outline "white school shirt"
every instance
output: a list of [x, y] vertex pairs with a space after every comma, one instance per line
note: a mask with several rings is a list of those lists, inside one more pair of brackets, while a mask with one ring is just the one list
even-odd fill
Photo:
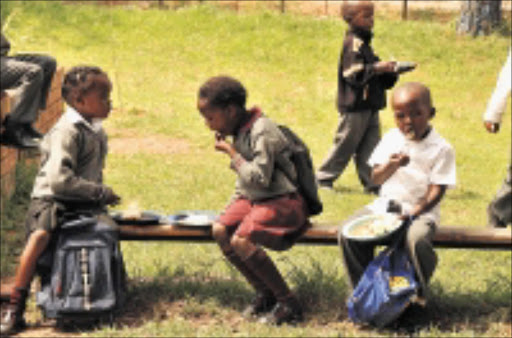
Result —
[[[409, 213], [417, 202], [425, 195], [430, 184], [445, 185], [451, 188], [455, 186], [456, 180], [456, 173], [455, 152], [451, 145], [432, 128], [428, 136], [420, 141], [407, 140], [397, 127], [386, 133], [373, 152], [368, 162], [371, 167], [387, 163], [392, 154], [402, 152], [408, 154], [410, 158], [408, 165], [401, 167], [387, 180], [382, 184], [379, 196], [374, 202], [368, 205], [369, 209], [376, 213], [386, 212], [390, 200], [394, 200], [402, 205], [403, 213]], [[427, 217], [439, 225], [440, 213], [439, 202], [433, 209], [421, 215]]]
[[484, 113], [483, 120], [488, 121], [494, 123], [501, 123], [503, 113], [505, 112], [506, 107], [507, 99], [511, 92], [512, 85], [511, 62], [511, 58], [512, 50], [509, 50], [508, 58], [502, 68], [497, 80], [496, 86], [487, 105], [486, 111]]

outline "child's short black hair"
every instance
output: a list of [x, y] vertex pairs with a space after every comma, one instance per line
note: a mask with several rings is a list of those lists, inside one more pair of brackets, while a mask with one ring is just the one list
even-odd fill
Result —
[[228, 76], [217, 76], [209, 79], [200, 87], [198, 95], [202, 99], [207, 99], [209, 104], [213, 106], [224, 108], [232, 104], [234, 104], [242, 108], [245, 108], [247, 93], [243, 85], [237, 80]]
[[75, 66], [68, 71], [65, 76], [63, 81], [61, 93], [65, 101], [69, 104], [75, 99], [82, 96], [89, 91], [94, 88], [95, 84], [94, 81], [90, 81], [91, 75], [107, 75], [101, 68], [94, 66]]
[[344, 1], [342, 5], [342, 16], [345, 21], [350, 25], [351, 24], [353, 19], [356, 15], [358, 13], [363, 9], [368, 8], [373, 8], [374, 6], [372, 1], [352, 1], [348, 2]]

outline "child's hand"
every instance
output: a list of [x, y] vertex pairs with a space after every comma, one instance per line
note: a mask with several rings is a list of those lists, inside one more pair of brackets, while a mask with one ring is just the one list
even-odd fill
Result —
[[498, 132], [500, 128], [500, 124], [498, 123], [494, 123], [489, 121], [485, 121], [484, 124], [484, 126], [488, 132], [492, 133], [496, 133]]
[[223, 152], [233, 157], [236, 152], [232, 144], [226, 140], [225, 136], [219, 133], [215, 133], [215, 149], [219, 151]]
[[398, 167], [402, 166], [406, 166], [410, 162], [410, 158], [407, 154], [403, 153], [395, 153], [390, 156], [390, 163], [394, 164]]
[[390, 73], [395, 72], [396, 62], [397, 61], [380, 61], [373, 64], [374, 69], [377, 74], [384, 73]]

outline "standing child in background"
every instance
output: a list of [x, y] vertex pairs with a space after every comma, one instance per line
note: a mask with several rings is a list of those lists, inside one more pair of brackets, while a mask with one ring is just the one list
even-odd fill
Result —
[[[401, 219], [408, 219], [412, 222], [407, 231], [405, 245], [411, 258], [420, 286], [418, 296], [424, 300], [428, 282], [433, 273], [437, 263], [437, 257], [433, 248], [432, 241], [437, 226], [440, 222], [440, 202], [447, 188], [455, 185], [456, 175], [455, 154], [451, 145], [436, 132], [429, 122], [435, 115], [435, 109], [432, 105], [430, 90], [422, 84], [412, 82], [403, 85], [395, 90], [392, 99], [392, 106], [397, 127], [386, 133], [369, 159], [369, 164], [373, 167], [372, 178], [376, 184], [382, 184], [379, 196], [375, 201], [354, 214], [353, 219], [367, 214], [382, 213], [389, 211], [401, 212]], [[342, 247], [344, 262], [352, 289], [356, 286], [365, 269], [374, 257], [374, 249], [378, 242], [360, 242], [344, 238], [340, 232], [340, 243]]]
[[[496, 133], [499, 131], [503, 113], [504, 113], [507, 106], [507, 100], [511, 93], [512, 82], [511, 73], [511, 60], [512, 50], [509, 49], [508, 57], [498, 77], [496, 87], [489, 101], [483, 117], [484, 121], [484, 126], [489, 133]], [[512, 177], [512, 164], [509, 162], [507, 175], [501, 187], [496, 194], [493, 200], [488, 206], [487, 210], [488, 220], [488, 225], [492, 227], [504, 227], [512, 222], [512, 189], [511, 185]]]
[[353, 156], [359, 178], [366, 192], [378, 193], [378, 185], [371, 181], [371, 170], [367, 162], [370, 155], [380, 139], [380, 124], [378, 111], [386, 106], [386, 94], [385, 90], [391, 88], [396, 82], [395, 62], [382, 62], [374, 53], [370, 44], [373, 36], [372, 31], [374, 24], [374, 6], [372, 2], [366, 1], [344, 2], [342, 9], [344, 20], [348, 23], [349, 27], [345, 37], [339, 63], [338, 76], [337, 108], [341, 116], [336, 132], [333, 146], [317, 173], [317, 180], [320, 187], [332, 188], [334, 182], [342, 173]]
[[14, 287], [10, 297], [9, 307], [1, 322], [1, 335], [14, 333], [25, 328], [24, 313], [31, 280], [34, 274], [37, 261], [61, 224], [63, 213], [84, 210], [96, 214], [108, 223], [108, 218], [105, 214], [107, 205], [115, 205], [121, 200], [110, 188], [104, 185], [102, 172], [107, 152], [107, 137], [101, 125], [101, 121], [108, 117], [111, 107], [110, 95], [112, 86], [107, 74], [97, 67], [73, 67], [65, 76], [62, 89], [62, 95], [69, 107], [56, 124], [45, 136], [41, 144], [41, 167], [36, 177], [26, 220], [27, 241], [20, 258], [15, 277]]
[[[301, 307], [271, 259], [260, 246], [264, 246], [274, 250], [285, 250], [291, 247], [295, 241], [309, 226], [307, 206], [296, 187], [288, 177], [296, 177], [294, 164], [290, 160], [291, 153], [288, 141], [276, 124], [262, 114], [258, 108], [246, 109], [246, 91], [240, 82], [232, 77], [212, 77], [200, 87], [198, 98], [198, 109], [209, 128], [215, 132], [215, 149], [225, 153], [231, 158], [231, 167], [238, 175], [233, 199], [212, 227], [213, 235], [225, 257], [233, 264], [254, 288], [257, 293], [254, 303], [245, 310], [243, 314], [253, 316], [272, 311], [261, 321], [276, 324], [299, 322], [303, 319]], [[233, 136], [233, 143], [227, 141], [226, 136]]]

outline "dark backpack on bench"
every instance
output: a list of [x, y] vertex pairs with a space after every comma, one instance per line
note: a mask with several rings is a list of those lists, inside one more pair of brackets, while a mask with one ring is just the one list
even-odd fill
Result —
[[279, 125], [279, 128], [291, 145], [291, 161], [294, 163], [297, 175], [297, 180], [294, 182], [305, 201], [308, 207], [310, 215], [316, 215], [321, 213], [323, 209], [323, 205], [319, 197], [317, 184], [312, 161], [308, 148], [302, 140], [289, 128], [283, 125]]
[[56, 247], [49, 253], [53, 256], [50, 275], [41, 276], [41, 290], [37, 295], [37, 304], [42, 310], [44, 317], [66, 321], [80, 322], [101, 319], [108, 319], [112, 325], [114, 312], [120, 308], [124, 302], [126, 291], [126, 274], [118, 240], [118, 232], [109, 225], [98, 221], [96, 217], [82, 217], [64, 223], [56, 234]]

